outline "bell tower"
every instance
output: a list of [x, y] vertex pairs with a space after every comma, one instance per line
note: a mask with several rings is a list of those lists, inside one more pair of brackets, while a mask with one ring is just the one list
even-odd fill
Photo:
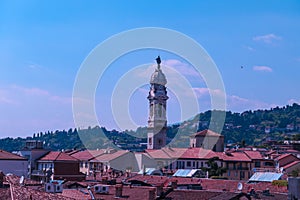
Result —
[[166, 136], [167, 126], [167, 121], [166, 112], [168, 96], [167, 95], [167, 91], [165, 86], [167, 82], [166, 78], [161, 69], [161, 60], [159, 56], [156, 59], [157, 67], [151, 77], [150, 82], [150, 89], [148, 97], [149, 103], [149, 107], [148, 130], [148, 138], [147, 149], [160, 149], [166, 145], [166, 141], [167, 135]]

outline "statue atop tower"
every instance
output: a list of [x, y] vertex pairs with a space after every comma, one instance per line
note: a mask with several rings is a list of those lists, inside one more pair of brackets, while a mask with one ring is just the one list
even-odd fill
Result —
[[167, 123], [166, 110], [167, 106], [166, 103], [168, 99], [166, 87], [167, 81], [165, 76], [160, 67], [161, 61], [159, 55], [156, 59], [157, 67], [154, 72], [151, 76], [150, 83], [150, 89], [148, 97], [149, 103], [149, 107], [148, 130], [148, 140], [147, 149], [159, 149], [165, 146], [167, 137], [166, 135], [167, 127]]

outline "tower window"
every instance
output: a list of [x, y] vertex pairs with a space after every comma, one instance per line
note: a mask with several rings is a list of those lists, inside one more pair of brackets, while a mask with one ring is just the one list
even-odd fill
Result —
[[149, 141], [149, 145], [152, 145], [152, 138], [150, 136]]
[[158, 139], [158, 143], [160, 146], [162, 142], [161, 139]]

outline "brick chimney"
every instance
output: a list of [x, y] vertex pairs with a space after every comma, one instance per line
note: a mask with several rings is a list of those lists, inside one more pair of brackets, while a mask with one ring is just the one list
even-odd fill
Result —
[[161, 196], [163, 192], [163, 186], [164, 185], [160, 184], [156, 186], [156, 192], [157, 196]]
[[156, 193], [155, 195], [156, 189], [157, 188], [151, 188], [149, 191], [149, 200], [155, 200], [156, 198]]
[[171, 186], [173, 189], [177, 189], [177, 180], [175, 180], [171, 182]]
[[3, 187], [3, 184], [5, 175], [1, 170], [0, 172], [0, 187]]
[[118, 184], [116, 185], [115, 186], [115, 197], [119, 197], [118, 198], [122, 197], [123, 184], [122, 186], [122, 184]]

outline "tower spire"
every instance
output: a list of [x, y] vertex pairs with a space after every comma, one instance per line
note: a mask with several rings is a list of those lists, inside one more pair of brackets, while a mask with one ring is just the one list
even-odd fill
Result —
[[150, 89], [148, 97], [149, 103], [149, 108], [148, 131], [148, 142], [147, 149], [160, 149], [166, 145], [166, 141], [167, 137], [166, 135], [167, 127], [167, 121], [166, 114], [167, 102], [166, 104], [168, 98], [166, 88], [167, 81], [165, 76], [160, 68], [161, 60], [159, 55], [156, 59], [157, 64], [157, 68], [154, 72], [151, 77], [150, 84]]

